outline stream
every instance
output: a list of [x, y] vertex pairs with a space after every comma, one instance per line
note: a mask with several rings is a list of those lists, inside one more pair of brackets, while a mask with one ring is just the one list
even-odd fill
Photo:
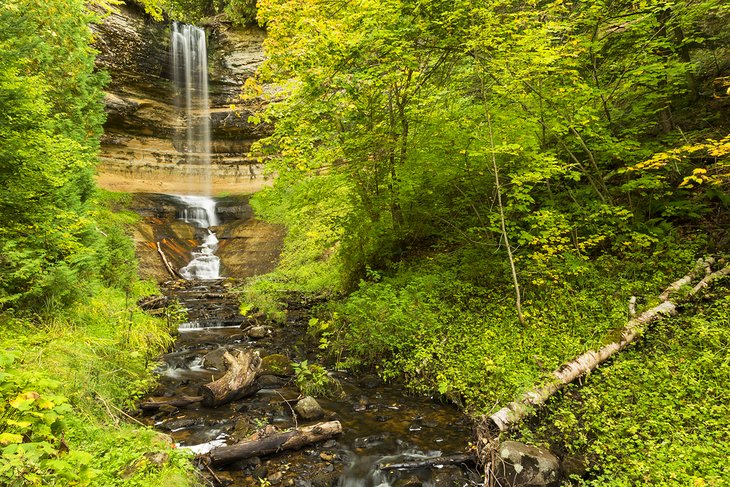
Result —
[[[200, 279], [207, 271], [198, 272], [195, 260], [202, 258], [202, 268], [207, 269], [216, 246], [203, 243], [194, 253], [188, 279], [170, 281], [163, 286], [163, 293], [187, 309], [187, 322], [181, 325], [174, 349], [164, 356], [156, 372], [159, 376], [158, 386], [151, 396], [158, 398], [196, 396], [200, 386], [222, 376], [225, 371], [223, 351], [255, 349], [266, 362], [280, 364], [275, 373], [265, 373], [257, 379], [262, 388], [255, 395], [214, 408], [203, 408], [199, 402], [185, 408], [165, 407], [147, 414], [141, 419], [170, 435], [179, 447], [201, 453], [217, 446], [234, 443], [270, 424], [281, 430], [322, 421], [339, 420], [344, 432], [333, 439], [308, 446], [298, 451], [289, 451], [239, 461], [213, 473], [202, 471], [214, 485], [263, 485], [369, 487], [460, 486], [481, 485], [473, 466], [451, 466], [429, 469], [381, 471], [376, 464], [407, 461], [465, 452], [472, 433], [470, 421], [455, 407], [426, 398], [406, 395], [400, 386], [384, 384], [374, 375], [354, 375], [344, 371], [328, 370], [328, 375], [340, 383], [340, 392], [333, 398], [316, 397], [324, 412], [324, 418], [308, 422], [296, 418], [290, 404], [299, 398], [290, 363], [304, 361], [317, 362], [317, 344], [307, 332], [311, 304], [303, 296], [289, 295], [286, 322], [282, 324], [242, 317], [239, 313], [239, 297], [234, 289], [241, 283], [231, 278]], [[177, 216], [196, 227], [199, 235], [215, 235], [215, 212], [204, 214], [188, 207]], [[194, 201], [195, 208], [204, 208], [200, 201]], [[187, 203], [180, 199], [183, 210]]]

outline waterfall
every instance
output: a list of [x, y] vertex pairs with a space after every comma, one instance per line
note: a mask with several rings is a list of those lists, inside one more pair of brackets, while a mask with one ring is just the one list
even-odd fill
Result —
[[219, 279], [220, 260], [214, 253], [218, 244], [218, 238], [209, 228], [218, 224], [215, 209], [215, 200], [211, 197], [212, 189], [210, 150], [210, 119], [206, 38], [204, 30], [191, 25], [173, 22], [171, 36], [172, 79], [176, 90], [176, 100], [179, 111], [184, 114], [186, 130], [186, 143], [184, 147], [187, 163], [199, 165], [202, 173], [199, 189], [200, 196], [177, 196], [183, 207], [178, 218], [206, 232], [203, 243], [192, 253], [192, 259], [179, 273], [186, 279]]
[[206, 38], [205, 31], [195, 26], [173, 22], [171, 37], [172, 79], [176, 90], [176, 103], [179, 111], [184, 117], [186, 128], [185, 158], [187, 163], [199, 165], [202, 173], [199, 190], [200, 194], [208, 196], [212, 194], [211, 181], [210, 153], [211, 149], [207, 54]]

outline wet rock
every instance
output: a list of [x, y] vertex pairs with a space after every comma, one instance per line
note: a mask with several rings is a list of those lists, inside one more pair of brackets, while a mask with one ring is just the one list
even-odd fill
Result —
[[292, 366], [291, 361], [288, 357], [280, 354], [272, 354], [262, 358], [261, 368], [260, 369], [262, 374], [271, 374], [279, 376], [290, 376], [294, 375], [294, 370]]
[[260, 465], [259, 465], [252, 470], [252, 475], [254, 478], [263, 479], [268, 477], [268, 470], [266, 466]]
[[337, 446], [337, 441], [333, 439], [331, 439], [322, 444], [322, 447], [327, 449], [331, 449]]
[[500, 445], [499, 456], [502, 461], [498, 465], [496, 474], [500, 482], [516, 487], [558, 486], [560, 464], [557, 457], [545, 449], [512, 441], [506, 441]]
[[178, 419], [169, 421], [160, 426], [170, 431], [174, 431], [187, 428], [194, 426], [199, 422], [194, 419], [188, 418], [184, 418], [182, 419]]
[[212, 351], [208, 353], [203, 357], [202, 362], [202, 366], [207, 369], [215, 369], [221, 371], [226, 370], [226, 365], [223, 356], [229, 349], [223, 347]]
[[382, 443], [385, 438], [386, 434], [380, 434], [378, 435], [374, 435], [363, 437], [356, 438], [353, 445], [357, 448], [368, 448]]
[[226, 486], [234, 484], [235, 481], [233, 477], [230, 472], [222, 471], [217, 471], [216, 476], [220, 482], [221, 485]]
[[439, 426], [439, 424], [436, 420], [426, 418], [421, 421], [421, 425], [424, 427], [429, 428], [435, 428]]
[[238, 440], [241, 440], [245, 438], [255, 431], [256, 427], [248, 418], [243, 418], [236, 421], [235, 425], [231, 434], [232, 437]]
[[320, 458], [320, 459], [326, 462], [331, 462], [335, 459], [335, 455], [325, 452], [323, 452], [319, 454]]
[[439, 469], [433, 470], [433, 474], [429, 485], [433, 485], [435, 487], [450, 487], [460, 485], [464, 485], [468, 483], [468, 479], [466, 479], [461, 469], [455, 466], [446, 466]]
[[337, 485], [338, 481], [338, 474], [334, 472], [322, 472], [311, 478], [311, 487], [331, 487]]
[[368, 389], [373, 389], [378, 387], [383, 384], [381, 379], [375, 375], [366, 375], [361, 378], [359, 382], [362, 387]]
[[159, 407], [159, 411], [170, 415], [176, 413], [180, 410], [175, 406], [167, 404], [164, 404]]
[[358, 400], [353, 406], [353, 410], [357, 412], [361, 412], [366, 410], [369, 405], [369, 401], [367, 397], [363, 396], [361, 396]]
[[294, 409], [295, 413], [301, 418], [305, 420], [311, 420], [320, 418], [324, 415], [324, 411], [316, 400], [309, 395], [298, 402]]
[[257, 380], [260, 386], [265, 389], [275, 389], [280, 387], [284, 385], [285, 381], [275, 375], [271, 374], [266, 374], [260, 376]]
[[262, 326], [254, 326], [247, 331], [249, 338], [254, 339], [261, 339], [266, 337], [269, 333], [269, 328]]

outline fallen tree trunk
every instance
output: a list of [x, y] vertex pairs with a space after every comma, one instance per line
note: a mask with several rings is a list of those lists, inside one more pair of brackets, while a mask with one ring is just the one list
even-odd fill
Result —
[[307, 445], [313, 443], [331, 438], [342, 433], [342, 427], [339, 421], [332, 421], [299, 428], [289, 431], [275, 434], [254, 440], [241, 442], [236, 444], [215, 448], [207, 454], [210, 464], [215, 467], [221, 466], [239, 460], [257, 456], [267, 455], [284, 450], [295, 450]]
[[159, 409], [162, 406], [167, 405], [177, 407], [185, 407], [203, 400], [203, 396], [183, 396], [175, 398], [164, 398], [159, 400], [153, 399], [150, 401], [143, 402], [139, 404], [140, 409], [147, 411]]
[[476, 463], [476, 456], [473, 454], [456, 454], [452, 455], [449, 455], [405, 462], [385, 464], [378, 464], [377, 466], [379, 470], [391, 471], [392, 470], [408, 470], [437, 467], [449, 465], [474, 464]]
[[713, 259], [700, 260], [690, 273], [670, 285], [660, 296], [662, 302], [630, 320], [621, 331], [620, 339], [611, 343], [596, 351], [591, 350], [564, 364], [552, 374], [552, 378], [546, 383], [538, 386], [524, 394], [520, 399], [509, 404], [490, 416], [483, 416], [480, 421], [478, 435], [482, 447], [491, 443], [498, 433], [506, 431], [525, 417], [536, 407], [543, 405], [551, 396], [576, 379], [593, 370], [637, 339], [650, 324], [667, 316], [674, 316], [677, 312], [677, 305], [667, 299], [682, 287], [688, 285], [704, 271], [708, 274], [699, 283], [687, 293], [687, 298], [692, 297], [713, 281], [730, 274], [730, 265], [712, 273], [709, 266], [714, 263]]
[[173, 278], [183, 278], [172, 266], [166, 257], [162, 249], [159, 240], [157, 243], [157, 249], [160, 256], [166, 268]]
[[228, 367], [226, 373], [220, 379], [201, 386], [200, 393], [203, 397], [202, 405], [206, 407], [215, 407], [256, 393], [260, 388], [255, 381], [261, 364], [261, 359], [258, 354], [252, 350], [240, 351], [234, 356], [227, 351], [222, 356]]

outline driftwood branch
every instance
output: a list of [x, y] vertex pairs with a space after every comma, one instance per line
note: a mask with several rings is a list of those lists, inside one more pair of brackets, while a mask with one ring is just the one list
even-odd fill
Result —
[[223, 356], [228, 368], [224, 376], [217, 380], [201, 386], [200, 393], [203, 397], [202, 404], [207, 407], [215, 407], [256, 393], [261, 387], [255, 382], [261, 363], [260, 355], [252, 350], [239, 351], [234, 355], [226, 351]]
[[661, 303], [643, 312], [629, 321], [621, 331], [620, 339], [611, 343], [596, 351], [591, 350], [586, 352], [554, 371], [550, 380], [525, 393], [520, 399], [509, 404], [490, 416], [483, 416], [481, 422], [483, 431], [479, 435], [483, 438], [493, 438], [494, 434], [507, 430], [520, 421], [536, 407], [543, 405], [549, 398], [568, 384], [585, 374], [594, 370], [601, 364], [636, 340], [650, 324], [667, 316], [671, 316], [677, 314], [677, 304], [668, 300], [669, 296], [676, 292], [683, 286], [688, 285], [703, 272], [711, 272], [688, 292], [687, 298], [692, 297], [712, 282], [722, 277], [730, 275], [730, 264], [717, 272], [708, 271], [708, 266], [715, 262], [711, 259], [700, 260], [691, 272], [673, 283], [660, 295]]
[[675, 293], [683, 286], [688, 285], [698, 277], [703, 271], [706, 275], [710, 273], [710, 266], [716, 262], [713, 258], [707, 258], [705, 259], [699, 259], [693, 269], [688, 274], [669, 285], [662, 294], [659, 295], [659, 299], [662, 301], [668, 300], [671, 294]]
[[330, 421], [295, 429], [287, 432], [275, 433], [265, 437], [216, 448], [207, 454], [210, 464], [215, 467], [225, 465], [241, 459], [272, 454], [284, 450], [295, 450], [307, 445], [313, 443], [331, 438], [342, 433], [342, 427], [339, 421]]
[[169, 273], [175, 278], [183, 278], [172, 266], [166, 257], [162, 249], [159, 240], [157, 243], [157, 249], [160, 256], [163, 262]]

